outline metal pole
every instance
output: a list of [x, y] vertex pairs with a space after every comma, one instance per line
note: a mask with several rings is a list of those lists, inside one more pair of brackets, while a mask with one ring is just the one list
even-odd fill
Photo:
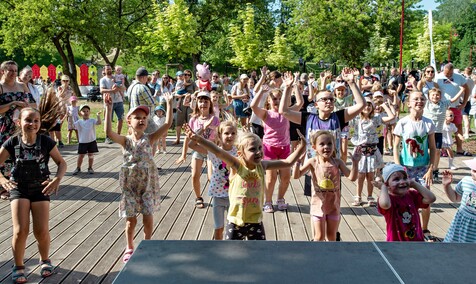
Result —
[[401, 17], [400, 37], [400, 57], [399, 65], [400, 75], [402, 72], [402, 64], [403, 46], [403, 40], [404, 22], [404, 0], [402, 0]]

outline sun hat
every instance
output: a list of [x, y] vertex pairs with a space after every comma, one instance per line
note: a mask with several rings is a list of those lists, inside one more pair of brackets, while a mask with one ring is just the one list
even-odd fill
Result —
[[201, 97], [206, 97], [210, 99], [211, 99], [211, 97], [209, 93], [209, 92], [202, 91], [198, 93], [196, 97], [198, 98]]
[[383, 168], [382, 172], [383, 180], [384, 183], [388, 181], [389, 178], [393, 173], [402, 171], [406, 173], [406, 169], [402, 166], [398, 164], [388, 164]]
[[70, 99], [71, 103], [73, 101], [77, 101], [78, 100], [76, 96], [71, 96]]
[[335, 83], [334, 86], [334, 90], [340, 88], [344, 87], [345, 88], [346, 87], [345, 83], [339, 82], [340, 83]]
[[240, 76], [240, 80], [247, 79], [249, 78], [247, 74], [241, 74]]
[[92, 109], [88, 106], [90, 105], [84, 104], [83, 104], [79, 107], [79, 111], [82, 111], [83, 108], [88, 108], [90, 110]]
[[69, 76], [65, 75], [62, 75], [61, 78], [62, 81], [69, 81], [70, 80]]
[[149, 74], [145, 67], [139, 67], [137, 70], [135, 75], [138, 77], [146, 76], [150, 75]]
[[165, 114], [165, 110], [164, 106], [160, 105], [156, 107], [155, 110], [155, 111], [162, 110]]
[[135, 111], [140, 110], [144, 111], [147, 114], [145, 115], [149, 115], [149, 113], [150, 111], [148, 106], [143, 105], [139, 105], [139, 106], [134, 107], [129, 110], [126, 116], [126, 118], [130, 118], [128, 117], [133, 114]]
[[476, 156], [475, 158], [468, 160], [463, 160], [464, 163], [472, 170], [476, 170]]
[[375, 92], [374, 92], [372, 96], [373, 98], [382, 97], [383, 99], [384, 96], [382, 92], [378, 91], [377, 91]]

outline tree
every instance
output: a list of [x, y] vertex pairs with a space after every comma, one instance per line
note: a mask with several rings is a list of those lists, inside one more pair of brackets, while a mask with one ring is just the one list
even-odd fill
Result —
[[262, 44], [263, 42], [260, 35], [260, 29], [255, 23], [255, 9], [249, 4], [247, 4], [245, 11], [240, 11], [238, 15], [238, 23], [230, 24], [230, 34], [229, 39], [234, 55], [230, 60], [231, 63], [246, 70], [256, 69], [257, 68], [264, 65], [265, 61]]
[[[433, 23], [433, 44], [434, 48], [435, 58], [437, 62], [443, 62], [446, 56], [449, 43], [449, 39], [448, 35], [450, 34], [452, 29], [451, 24], [441, 24], [435, 21]], [[430, 53], [431, 49], [430, 42], [428, 20], [428, 16], [422, 19], [423, 23], [420, 24], [424, 29], [415, 30], [417, 40], [417, 44], [416, 48], [412, 52], [412, 56], [419, 62], [426, 64], [430, 64]]]
[[275, 32], [274, 41], [269, 48], [269, 51], [266, 60], [268, 64], [279, 68], [280, 69], [284, 69], [288, 67], [295, 67], [294, 55], [291, 46], [286, 38], [285, 34], [281, 34], [279, 27], [276, 27]]

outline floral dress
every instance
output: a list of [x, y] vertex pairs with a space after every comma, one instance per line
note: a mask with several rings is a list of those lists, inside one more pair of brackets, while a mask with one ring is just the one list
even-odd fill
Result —
[[134, 217], [139, 213], [145, 215], [151, 215], [159, 209], [160, 201], [160, 191], [158, 171], [153, 159], [152, 148], [150, 144], [148, 135], [144, 134], [139, 141], [133, 141], [131, 137], [127, 136], [125, 146], [123, 153], [124, 162], [121, 168], [119, 177], [122, 194], [119, 209], [119, 213], [120, 217]]
[[[13, 117], [15, 110], [10, 109], [5, 113], [0, 115], [0, 147], [5, 142], [12, 136], [15, 135], [16, 129]], [[0, 105], [8, 104], [14, 101], [21, 101], [31, 103], [36, 103], [33, 97], [30, 93], [18, 92], [8, 92], [0, 94]], [[0, 166], [0, 170], [4, 176], [9, 176], [12, 166], [11, 160], [7, 160], [4, 164]]]

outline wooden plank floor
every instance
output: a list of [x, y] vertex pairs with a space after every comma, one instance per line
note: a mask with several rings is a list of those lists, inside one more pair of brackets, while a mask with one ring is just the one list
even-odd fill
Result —
[[[50, 211], [51, 257], [54, 264], [59, 266], [56, 274], [42, 281], [39, 275], [38, 256], [36, 242], [31, 232], [28, 238], [25, 259], [29, 283], [111, 283], [123, 266], [121, 258], [125, 246], [124, 221], [118, 217], [118, 201], [120, 197], [120, 190], [118, 186], [118, 169], [122, 162], [122, 155], [118, 145], [109, 145], [100, 143], [100, 152], [95, 158], [94, 168], [96, 172], [93, 176], [83, 172], [77, 176], [70, 175], [76, 166], [76, 146], [67, 146], [60, 150], [68, 164], [68, 173], [63, 180], [59, 194], [52, 198]], [[184, 240], [211, 240], [213, 233], [213, 219], [212, 208], [208, 206], [204, 209], [195, 209], [190, 172], [190, 155], [185, 163], [178, 166], [173, 163], [182, 149], [177, 146], [168, 146], [168, 153], [155, 156], [157, 166], [162, 167], [161, 176], [161, 189], [162, 201], [161, 210], [154, 217], [154, 225], [153, 239]], [[303, 195], [303, 180], [291, 180], [291, 185], [285, 197], [290, 206], [287, 211], [263, 215], [267, 240], [306, 241], [311, 239], [309, 211], [309, 199]], [[383, 217], [379, 215], [376, 208], [364, 206], [354, 207], [350, 205], [355, 191], [355, 184], [343, 177], [342, 188], [342, 219], [339, 230], [343, 240], [352, 242], [385, 241], [385, 223]], [[12, 267], [11, 236], [12, 229], [9, 202], [1, 201], [0, 209], [0, 282], [9, 282]], [[433, 206], [429, 229], [438, 237], [444, 236], [455, 213], [457, 204], [450, 204], [440, 184], [436, 184], [433, 188], [438, 200]], [[210, 204], [210, 199], [207, 195], [207, 177], [204, 173], [201, 178], [202, 192], [206, 203]], [[454, 173], [457, 180], [471, 173], [468, 168], [461, 168]], [[139, 217], [136, 232], [136, 245], [142, 238], [142, 221]], [[456, 157], [456, 166], [463, 167], [462, 158]], [[447, 159], [441, 159], [442, 168], [447, 165]], [[56, 170], [55, 166], [51, 166], [52, 172]], [[390, 161], [390, 157], [385, 157], [386, 161]], [[174, 138], [168, 137], [169, 143]]]

